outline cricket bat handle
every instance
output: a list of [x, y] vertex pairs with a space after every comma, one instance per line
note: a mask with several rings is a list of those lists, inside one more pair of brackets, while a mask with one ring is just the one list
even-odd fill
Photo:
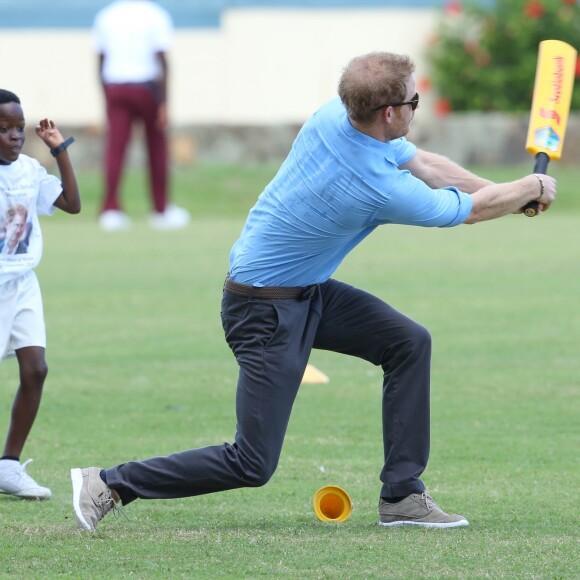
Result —
[[[535, 158], [535, 164], [534, 168], [533, 173], [542, 174], [547, 174], [547, 170], [550, 159], [548, 155], [543, 152], [539, 152]], [[538, 201], [531, 201], [523, 207], [524, 214], [528, 217], [533, 217], [537, 215], [538, 211]]]

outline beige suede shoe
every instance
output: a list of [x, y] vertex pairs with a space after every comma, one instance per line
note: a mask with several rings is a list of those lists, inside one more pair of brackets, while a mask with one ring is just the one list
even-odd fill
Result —
[[434, 528], [447, 528], [465, 526], [469, 525], [468, 521], [462, 516], [455, 514], [451, 515], [443, 512], [426, 491], [421, 494], [411, 494], [403, 500], [397, 503], [389, 503], [381, 499], [379, 505], [379, 525], [388, 527], [406, 525], [411, 525]]
[[100, 476], [101, 468], [93, 467], [81, 469], [77, 468], [71, 470], [71, 477], [73, 489], [73, 507], [76, 520], [79, 528], [90, 531], [94, 531], [99, 521], [111, 510], [120, 511], [120, 509], [117, 505], [119, 498], [118, 494], [113, 490], [107, 486]]

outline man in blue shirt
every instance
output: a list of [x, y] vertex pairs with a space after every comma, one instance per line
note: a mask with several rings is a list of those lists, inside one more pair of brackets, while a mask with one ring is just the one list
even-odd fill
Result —
[[441, 156], [420, 150], [404, 139], [420, 100], [415, 88], [414, 64], [408, 56], [374, 52], [351, 60], [339, 83], [339, 97], [322, 106], [303, 127], [281, 169], [259, 197], [230, 256], [230, 271], [224, 287], [221, 315], [226, 338], [239, 364], [236, 408], [238, 421], [235, 442], [124, 464], [105, 470], [97, 467], [71, 470], [74, 512], [79, 527], [90, 530], [120, 501], [125, 505], [138, 498], [155, 499], [193, 496], [235, 488], [264, 486], [276, 469], [293, 404], [313, 347], [356, 356], [381, 367], [383, 375], [383, 437], [385, 462], [380, 477], [379, 523], [384, 526], [413, 525], [444, 528], [469, 525], [463, 516], [444, 513], [430, 497], [420, 477], [426, 466], [429, 452], [429, 386], [431, 343], [429, 332], [375, 296], [331, 278], [344, 257], [379, 225], [391, 223], [445, 228], [492, 219], [520, 211], [529, 201], [538, 200], [540, 212], [546, 210], [555, 198], [556, 184], [552, 177], [532, 174], [510, 183], [493, 184]]

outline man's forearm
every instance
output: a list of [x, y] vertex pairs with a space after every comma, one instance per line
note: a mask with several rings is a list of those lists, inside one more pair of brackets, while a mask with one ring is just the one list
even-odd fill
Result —
[[547, 207], [552, 203], [555, 197], [556, 185], [554, 180], [546, 176], [539, 177], [533, 174], [515, 181], [487, 186], [472, 194], [473, 202], [472, 212], [464, 222], [470, 224], [493, 219], [517, 212], [529, 202], [535, 200]]
[[486, 186], [493, 184], [490, 180], [481, 177], [473, 173], [447, 158], [441, 155], [421, 150], [418, 150], [416, 155], [406, 164], [400, 167], [403, 169], [408, 169], [414, 176], [419, 178], [432, 188], [440, 188], [448, 186], [455, 186], [460, 190], [467, 193], [473, 193]]

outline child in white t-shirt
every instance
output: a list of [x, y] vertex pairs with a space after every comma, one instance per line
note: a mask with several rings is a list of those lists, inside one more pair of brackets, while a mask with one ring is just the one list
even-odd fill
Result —
[[36, 160], [21, 153], [25, 138], [25, 119], [19, 98], [12, 92], [0, 88], [0, 360], [13, 354], [17, 357], [20, 375], [20, 384], [13, 402], [11, 420], [0, 464], [0, 492], [24, 498], [47, 499], [51, 496], [50, 489], [39, 485], [26, 473], [26, 466], [31, 460], [21, 465], [20, 456], [37, 414], [48, 368], [45, 359], [46, 337], [41, 294], [34, 268], [38, 265], [42, 254], [42, 238], [38, 215], [50, 215], [58, 208], [73, 215], [80, 211], [81, 203], [74, 171], [66, 149], [73, 142], [72, 138], [65, 140], [52, 120], [42, 119], [35, 132], [50, 149], [57, 162], [60, 178], [49, 174]]

